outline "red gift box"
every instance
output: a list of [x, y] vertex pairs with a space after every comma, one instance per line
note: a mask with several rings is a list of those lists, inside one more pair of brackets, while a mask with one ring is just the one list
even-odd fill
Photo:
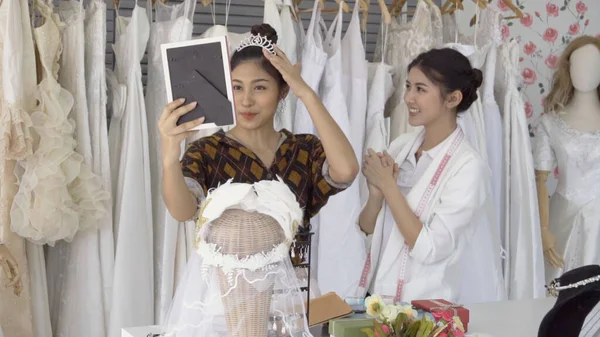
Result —
[[448, 301], [441, 299], [432, 299], [428, 300], [413, 300], [411, 303], [414, 307], [430, 312], [437, 310], [443, 310], [441, 311], [451, 310], [454, 314], [454, 315], [459, 317], [464, 327], [466, 332], [468, 331], [469, 315], [469, 310], [465, 308], [461, 305], [456, 305]]

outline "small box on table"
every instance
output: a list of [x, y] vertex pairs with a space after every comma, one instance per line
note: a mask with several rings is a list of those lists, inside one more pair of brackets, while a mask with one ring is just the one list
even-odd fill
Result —
[[418, 309], [424, 310], [428, 312], [432, 313], [436, 311], [445, 311], [450, 310], [454, 316], [458, 316], [463, 324], [466, 333], [468, 331], [469, 315], [469, 310], [460, 305], [456, 305], [448, 301], [441, 299], [431, 299], [427, 300], [415, 300], [410, 303]]

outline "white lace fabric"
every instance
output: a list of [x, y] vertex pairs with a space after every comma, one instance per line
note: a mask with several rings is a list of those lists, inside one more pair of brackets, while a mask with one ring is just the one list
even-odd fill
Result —
[[[224, 264], [219, 266], [227, 270], [238, 268], [256, 269], [277, 261], [270, 257], [266, 257], [261, 253], [255, 257], [247, 258], [249, 262], [246, 266], [237, 259], [222, 259], [214, 257], [220, 252], [215, 245], [206, 242], [213, 221], [221, 216], [226, 209], [238, 209], [256, 212], [268, 215], [275, 219], [280, 225], [284, 233], [285, 241], [273, 249], [273, 253], [282, 251], [281, 245], [287, 246], [286, 253], [303, 219], [303, 212], [296, 200], [295, 196], [282, 180], [278, 179], [277, 181], [266, 180], [251, 184], [232, 183], [232, 179], [208, 193], [200, 208], [197, 223], [197, 237], [196, 242], [200, 244], [197, 252], [211, 261], [218, 259], [222, 261], [230, 261], [234, 264]], [[202, 255], [208, 253], [207, 244], [214, 248], [212, 257]]]
[[275, 181], [262, 181], [252, 184], [232, 183], [231, 180], [208, 193], [200, 208], [197, 223], [197, 250], [188, 263], [185, 274], [178, 286], [175, 297], [164, 326], [165, 336], [190, 337], [218, 336], [237, 337], [262, 337], [266, 335], [310, 336], [304, 306], [305, 296], [300, 290], [299, 282], [289, 256], [289, 247], [302, 220], [303, 213], [294, 195], [284, 182], [280, 179]]
[[37, 94], [38, 106], [31, 116], [35, 138], [33, 154], [20, 164], [25, 170], [11, 209], [11, 230], [20, 235], [36, 243], [53, 245], [57, 241], [63, 239], [69, 242], [78, 231], [86, 229], [96, 224], [106, 213], [103, 203], [110, 198], [110, 194], [102, 189], [99, 178], [92, 172], [90, 166], [84, 163], [83, 156], [74, 151], [77, 144], [74, 138], [75, 122], [68, 116], [74, 104], [73, 96], [58, 84], [57, 79], [62, 48], [60, 30], [64, 25], [51, 6], [38, 0], [35, 5], [45, 19], [45, 24], [34, 29], [34, 36], [38, 47], [43, 73], [43, 80], [39, 83]]
[[544, 114], [539, 120], [533, 141], [534, 149], [535, 169], [543, 171], [553, 171], [557, 166], [559, 171], [558, 182], [556, 193], [560, 193], [567, 199], [581, 206], [591, 200], [600, 198], [600, 148], [598, 144], [600, 140], [600, 131], [590, 132], [583, 132], [570, 127], [561, 117], [550, 114]]
[[[385, 59], [394, 67], [394, 87], [398, 88], [386, 103], [386, 116], [390, 116], [390, 142], [402, 134], [418, 130], [408, 123], [408, 109], [403, 100], [408, 66], [418, 55], [433, 48], [440, 47], [442, 42], [442, 17], [438, 6], [431, 7], [424, 1], [419, 1], [411, 23], [402, 24], [393, 19], [390, 25], [386, 44], [387, 44]], [[382, 41], [380, 39], [376, 48], [375, 60], [381, 60]]]

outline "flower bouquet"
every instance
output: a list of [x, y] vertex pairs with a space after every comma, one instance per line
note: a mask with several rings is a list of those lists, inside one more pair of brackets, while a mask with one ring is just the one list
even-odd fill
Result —
[[383, 300], [378, 294], [365, 298], [366, 314], [374, 319], [374, 329], [366, 328], [361, 330], [368, 337], [465, 337], [465, 330], [463, 324], [458, 316], [455, 316], [451, 310], [437, 310], [431, 313], [425, 312], [420, 313], [409, 304], [396, 304], [386, 305]]

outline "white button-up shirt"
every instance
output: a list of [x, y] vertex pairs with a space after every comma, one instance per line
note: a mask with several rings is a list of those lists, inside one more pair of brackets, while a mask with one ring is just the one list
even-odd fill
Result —
[[[485, 163], [481, 160], [470, 160], [441, 186], [437, 197], [440, 201], [432, 206], [428, 223], [424, 223], [421, 231], [413, 248], [410, 252], [405, 274], [402, 301], [408, 301], [416, 299], [442, 298], [457, 302], [460, 292], [462, 275], [459, 260], [468, 240], [473, 232], [472, 222], [475, 215], [485, 202], [486, 195], [484, 186], [485, 176]], [[450, 137], [428, 151], [423, 151], [418, 161], [415, 156], [421, 144], [415, 142], [405, 160], [398, 165], [400, 170], [398, 185], [403, 195], [407, 196], [443, 148], [445, 143], [454, 137]], [[398, 275], [397, 270], [380, 270], [379, 265], [369, 291], [386, 296], [395, 296]], [[393, 228], [396, 224], [390, 209], [386, 205], [385, 216], [385, 228]], [[387, 243], [397, 245], [403, 242], [384, 242], [382, 251], [385, 255]]]

